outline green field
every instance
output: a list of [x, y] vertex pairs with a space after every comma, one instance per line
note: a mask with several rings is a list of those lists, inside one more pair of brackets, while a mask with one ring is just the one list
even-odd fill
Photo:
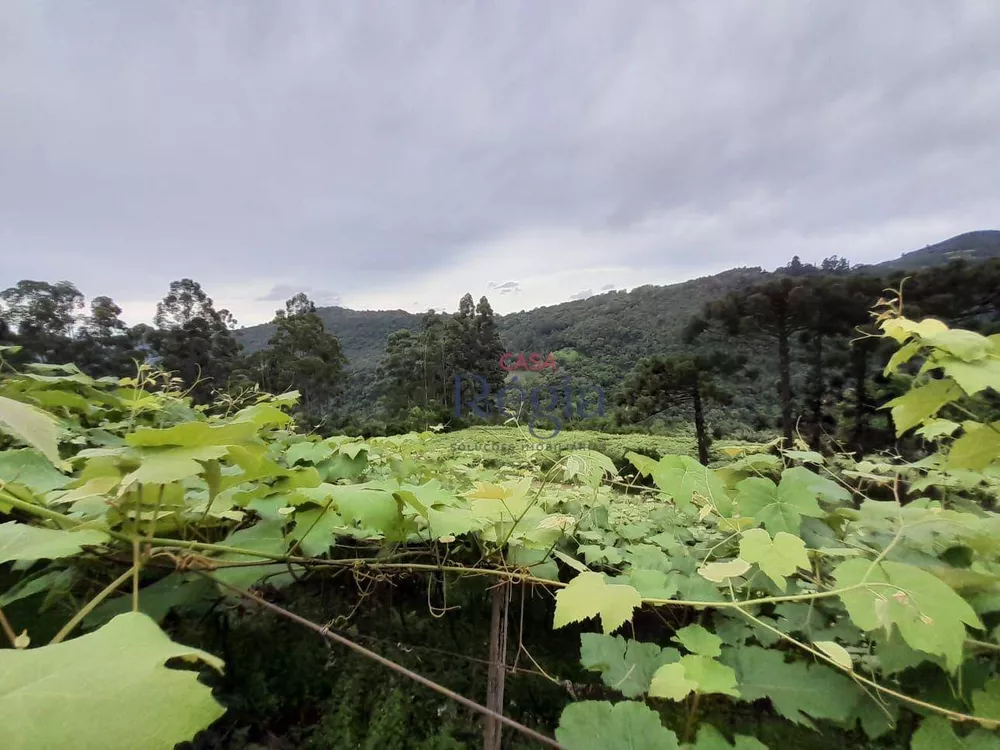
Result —
[[[500, 460], [509, 463], [520, 454], [543, 452], [558, 455], [576, 450], [595, 450], [608, 456], [619, 465], [626, 464], [625, 454], [632, 452], [657, 458], [667, 455], [698, 455], [694, 433], [681, 433], [672, 435], [628, 434], [617, 434], [587, 430], [564, 430], [549, 439], [533, 438], [526, 429], [508, 426], [482, 426], [468, 428], [448, 433], [440, 433], [426, 440], [427, 451], [453, 451], [460, 454], [481, 455], [486, 461]], [[728, 440], [712, 445], [711, 457], [713, 461], [726, 459], [725, 447], [751, 448], [755, 443]]]

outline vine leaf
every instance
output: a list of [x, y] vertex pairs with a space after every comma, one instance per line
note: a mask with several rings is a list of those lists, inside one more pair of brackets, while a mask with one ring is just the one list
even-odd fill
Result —
[[66, 486], [72, 481], [72, 477], [66, 476], [57, 471], [49, 461], [35, 450], [25, 449], [0, 451], [0, 482], [23, 485], [36, 494], [41, 495]]
[[658, 714], [642, 703], [635, 701], [624, 701], [613, 705], [605, 701], [582, 701], [569, 704], [562, 712], [555, 739], [567, 750], [592, 750], [597, 747], [603, 750], [680, 750], [676, 735], [662, 725]]
[[605, 474], [614, 477], [618, 474], [617, 468], [612, 460], [603, 454], [593, 450], [582, 449], [569, 453], [563, 457], [563, 470], [564, 480], [568, 482], [575, 477], [579, 477], [584, 484], [593, 488], [599, 486]]
[[684, 648], [692, 653], [708, 657], [716, 657], [720, 655], [722, 639], [699, 624], [692, 624], [677, 631], [673, 641], [681, 644]]
[[661, 666], [653, 676], [649, 692], [649, 696], [668, 698], [672, 700], [681, 700], [693, 691], [704, 694], [718, 693], [736, 697], [740, 695], [736, 688], [737, 679], [733, 669], [715, 659], [697, 655], [686, 655], [677, 662]]
[[975, 715], [990, 719], [1000, 720], [1000, 677], [994, 675], [987, 682], [982, 690], [977, 690], [972, 693], [972, 702]]
[[38, 750], [42, 748], [76, 748], [80, 750], [98, 750], [113, 742], [116, 746], [168, 750], [190, 738], [224, 714], [224, 708], [212, 697], [210, 689], [199, 682], [197, 672], [167, 669], [164, 662], [174, 658], [202, 662], [221, 671], [224, 662], [208, 653], [172, 642], [149, 617], [140, 613], [121, 614], [99, 630], [62, 643], [24, 650], [0, 649], [0, 718], [6, 750]]
[[743, 700], [748, 701], [769, 698], [778, 713], [791, 721], [813, 727], [809, 717], [816, 719], [827, 719], [843, 723], [851, 717], [859, 699], [864, 694], [856, 684], [830, 667], [798, 661], [786, 663], [782, 652], [754, 646], [746, 646], [724, 652], [723, 660], [735, 667], [739, 680], [739, 689]]
[[683, 508], [689, 507], [695, 494], [712, 502], [724, 512], [730, 504], [724, 483], [714, 472], [688, 456], [667, 455], [661, 458], [657, 465], [652, 471], [652, 478], [659, 489], [672, 497], [677, 506]]
[[924, 720], [911, 739], [910, 750], [996, 750], [1000, 745], [995, 734], [978, 728], [964, 737], [957, 736], [951, 723], [945, 718], [938, 716], [932, 716]]
[[84, 529], [77, 531], [47, 529], [11, 521], [0, 525], [0, 563], [16, 560], [56, 559], [78, 554], [84, 546], [99, 546], [106, 542], [109, 537], [104, 532], [93, 529]]
[[948, 466], [952, 468], [979, 471], [983, 470], [994, 460], [1000, 457], [1000, 422], [990, 425], [983, 425], [969, 426], [964, 434], [953, 443], [947, 459]]
[[949, 669], [957, 670], [962, 660], [962, 651], [966, 633], [965, 624], [982, 630], [982, 625], [972, 607], [950, 587], [934, 575], [912, 565], [885, 561], [873, 568], [870, 561], [858, 558], [845, 561], [833, 572], [838, 587], [860, 586], [839, 594], [851, 618], [862, 630], [871, 631], [883, 628], [889, 633], [895, 624], [907, 644], [913, 648], [931, 654], [943, 656]]
[[778, 532], [772, 540], [769, 534], [762, 529], [752, 529], [743, 533], [740, 542], [740, 557], [748, 562], [757, 563], [763, 573], [769, 577], [779, 589], [784, 590], [786, 586], [786, 577], [794, 574], [798, 568], [809, 569], [809, 562], [804, 541], [799, 537], [783, 532]]
[[61, 461], [58, 451], [58, 424], [52, 415], [36, 407], [0, 395], [0, 429], [38, 450], [54, 464], [59, 465]]
[[842, 646], [833, 641], [818, 641], [813, 644], [816, 648], [834, 661], [838, 665], [849, 671], [853, 671], [853, 661], [848, 651]]
[[722, 583], [726, 580], [744, 575], [751, 567], [750, 563], [740, 558], [737, 558], [733, 560], [725, 562], [710, 562], [698, 568], [697, 572], [703, 577], [710, 581], [717, 583]]
[[333, 455], [334, 451], [329, 445], [323, 442], [314, 442], [306, 440], [291, 445], [286, 452], [286, 460], [289, 466], [292, 466], [299, 461], [302, 461], [316, 465]]
[[741, 481], [737, 486], [737, 503], [741, 515], [752, 517], [772, 533], [784, 532], [796, 535], [800, 528], [802, 516], [821, 517], [825, 514], [817, 503], [816, 494], [799, 480], [787, 480], [783, 478], [780, 486], [767, 478], [753, 477]]
[[897, 438], [913, 427], [934, 416], [943, 406], [963, 396], [962, 389], [950, 379], [940, 379], [912, 389], [905, 394], [886, 403], [884, 408], [891, 408], [892, 419], [896, 427]]
[[653, 676], [649, 691], [651, 697], [664, 698], [675, 701], [680, 701], [698, 688], [698, 683], [687, 677], [684, 665], [680, 663], [672, 663], [660, 667]]
[[[250, 527], [233, 532], [222, 542], [226, 546], [277, 556], [284, 555], [288, 549], [288, 542], [282, 533], [282, 523], [278, 521], [262, 521]], [[242, 567], [221, 567], [213, 573], [213, 577], [235, 587], [246, 589], [266, 577], [269, 584], [276, 586], [286, 585], [293, 580], [289, 565], [279, 562], [270, 564]], [[263, 562], [265, 558], [256, 555], [228, 552], [218, 557], [220, 561], [241, 562]]]
[[636, 698], [648, 692], [653, 674], [661, 665], [680, 660], [680, 653], [674, 648], [662, 648], [657, 644], [624, 639], [620, 636], [585, 633], [581, 636], [581, 663], [584, 668], [601, 673], [604, 684], [620, 692], [627, 698]]
[[696, 741], [693, 745], [686, 745], [685, 748], [691, 750], [768, 750], [767, 746], [755, 738], [742, 735], [737, 735], [734, 739], [734, 743], [729, 743], [721, 732], [709, 724], [700, 724], [698, 731]]
[[642, 600], [638, 591], [631, 586], [606, 583], [603, 575], [593, 572], [587, 572], [579, 575], [556, 594], [556, 606], [553, 627], [557, 628], [595, 616], [600, 616], [604, 633], [609, 634], [631, 619], [634, 609], [641, 606]]

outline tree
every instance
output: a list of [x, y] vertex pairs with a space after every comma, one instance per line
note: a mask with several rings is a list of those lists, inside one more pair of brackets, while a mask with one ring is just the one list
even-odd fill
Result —
[[722, 372], [732, 372], [744, 363], [739, 359], [719, 354], [697, 356], [685, 355], [669, 357], [655, 357], [642, 359], [624, 382], [616, 398], [622, 420], [631, 423], [646, 421], [673, 409], [691, 406], [697, 439], [699, 462], [707, 465], [709, 458], [709, 439], [706, 425], [704, 403], [706, 399], [726, 400], [727, 396], [714, 385], [713, 376]]
[[23, 280], [0, 293], [4, 317], [9, 326], [15, 329], [25, 357], [32, 360], [44, 362], [64, 362], [72, 360], [73, 356], [71, 337], [77, 320], [77, 312], [83, 307], [84, 299], [82, 293], [69, 281], [61, 281], [54, 284], [42, 281]]
[[425, 419], [447, 420], [454, 407], [455, 377], [460, 378], [461, 399], [467, 399], [479, 385], [464, 375], [474, 375], [486, 381], [492, 393], [502, 386], [506, 374], [499, 366], [499, 360], [504, 351], [494, 313], [487, 297], [482, 297], [476, 305], [471, 295], [466, 293], [460, 300], [457, 312], [451, 315], [441, 315], [431, 311], [424, 315], [420, 332], [397, 331], [389, 337], [385, 356], [378, 370], [378, 388], [381, 406], [387, 417], [397, 418], [419, 406]]
[[808, 316], [804, 315], [805, 297], [801, 291], [803, 282], [801, 278], [780, 277], [745, 290], [733, 292], [705, 307], [702, 318], [696, 320], [688, 330], [693, 338], [703, 332], [711, 321], [719, 321], [729, 335], [759, 335], [774, 339], [777, 345], [779, 368], [778, 391], [781, 408], [781, 426], [784, 437], [790, 441], [793, 433], [793, 395], [791, 381], [791, 337], [808, 326]]
[[300, 393], [299, 412], [306, 420], [316, 424], [326, 415], [345, 377], [346, 360], [338, 340], [327, 331], [313, 304], [305, 294], [299, 293], [287, 301], [284, 310], [277, 311], [273, 322], [277, 327], [266, 348], [249, 357], [242, 367], [241, 375], [257, 382], [267, 391], [280, 392], [295, 390]]
[[76, 343], [76, 361], [83, 371], [94, 376], [122, 376], [132, 369], [134, 361], [144, 359], [143, 353], [135, 348], [139, 338], [134, 338], [124, 322], [120, 319], [121, 309], [109, 296], [97, 296], [90, 303], [91, 314], [83, 319]]
[[210, 397], [213, 389], [220, 390], [225, 387], [237, 359], [240, 348], [229, 328], [236, 323], [227, 310], [216, 311], [212, 300], [195, 281], [186, 278], [171, 282], [168, 293], [158, 305], [154, 321], [158, 329], [154, 337], [154, 345], [164, 368], [175, 372], [191, 390], [191, 395], [196, 402], [205, 403]]

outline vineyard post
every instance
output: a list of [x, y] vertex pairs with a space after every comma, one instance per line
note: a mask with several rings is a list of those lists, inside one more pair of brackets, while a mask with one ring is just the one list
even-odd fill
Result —
[[[506, 670], [507, 631], [510, 590], [510, 583], [504, 582], [492, 587], [491, 592], [492, 605], [489, 650], [489, 663], [486, 707], [501, 715], [504, 709], [504, 693]], [[502, 723], [487, 715], [484, 726], [484, 750], [501, 750]]]

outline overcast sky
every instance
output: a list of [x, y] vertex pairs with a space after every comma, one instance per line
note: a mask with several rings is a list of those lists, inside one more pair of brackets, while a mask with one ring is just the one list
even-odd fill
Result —
[[172, 279], [191, 276], [245, 325], [263, 321], [292, 293], [305, 289], [318, 303], [375, 309], [455, 308], [462, 293], [487, 294], [497, 311], [508, 312], [648, 283], [671, 283], [741, 265], [776, 267], [795, 254], [814, 262], [834, 253], [862, 263], [886, 259], [968, 230], [1000, 228], [1000, 2], [885, 0], [871, 3], [594, 1], [246, 2], [5, 0], [0, 6], [0, 289], [24, 278], [73, 281], [88, 296], [113, 295], [131, 323], [148, 318]]

